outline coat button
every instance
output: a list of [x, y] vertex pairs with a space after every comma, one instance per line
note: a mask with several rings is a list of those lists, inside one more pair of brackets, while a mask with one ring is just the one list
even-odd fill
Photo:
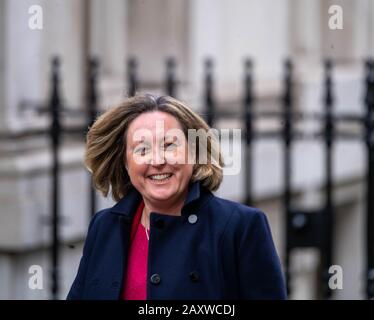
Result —
[[155, 225], [158, 229], [162, 229], [164, 228], [164, 224], [165, 224], [163, 219], [161, 218], [157, 218], [155, 221]]
[[197, 219], [197, 215], [194, 214], [190, 214], [192, 215], [189, 215], [188, 220], [190, 224], [192, 224], [196, 223], [198, 218]]
[[189, 275], [192, 282], [197, 282], [199, 279], [199, 275], [197, 271], [191, 271]]
[[150, 279], [151, 283], [157, 285], [160, 283], [161, 279], [159, 274], [153, 274]]

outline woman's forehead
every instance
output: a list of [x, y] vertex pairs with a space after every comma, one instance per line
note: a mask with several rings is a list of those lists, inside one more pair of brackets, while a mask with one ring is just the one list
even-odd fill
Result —
[[156, 111], [142, 114], [133, 120], [130, 125], [127, 134], [127, 139], [131, 141], [148, 140], [158, 140], [168, 138], [181, 137], [185, 137], [181, 126], [178, 120], [173, 116], [167, 113], [163, 112]]
[[179, 121], [172, 115], [168, 113], [159, 111], [154, 111], [152, 112], [147, 112], [141, 114], [137, 117], [130, 123], [129, 130], [134, 130], [146, 128], [147, 129], [159, 129], [161, 126], [171, 128], [181, 128]]

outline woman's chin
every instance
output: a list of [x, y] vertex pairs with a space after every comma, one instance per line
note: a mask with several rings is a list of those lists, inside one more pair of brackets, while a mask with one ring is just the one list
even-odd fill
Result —
[[164, 190], [158, 189], [160, 190], [152, 190], [149, 192], [149, 196], [155, 200], [163, 201], [161, 200], [167, 200], [172, 197], [172, 193], [173, 194], [170, 189], [168, 190], [167, 191], [166, 188]]

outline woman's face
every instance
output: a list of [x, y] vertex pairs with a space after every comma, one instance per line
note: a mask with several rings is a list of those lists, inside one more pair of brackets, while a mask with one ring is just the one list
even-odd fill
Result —
[[193, 164], [188, 164], [188, 143], [181, 126], [177, 119], [168, 113], [157, 111], [141, 114], [131, 122], [127, 132], [126, 140], [127, 144], [126, 151], [126, 167], [132, 184], [142, 195], [145, 199], [151, 202], [164, 201], [170, 201], [171, 204], [181, 200], [186, 196], [188, 188], [188, 184], [191, 178], [193, 170]]

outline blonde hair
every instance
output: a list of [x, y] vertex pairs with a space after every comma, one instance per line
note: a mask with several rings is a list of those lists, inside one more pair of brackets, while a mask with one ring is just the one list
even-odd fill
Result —
[[[187, 139], [188, 129], [202, 129], [207, 132], [210, 128], [200, 116], [183, 103], [169, 96], [164, 96], [156, 97], [150, 94], [139, 94], [124, 101], [119, 105], [108, 110], [99, 117], [88, 131], [86, 142], [85, 165], [92, 174], [94, 187], [106, 197], [110, 191], [114, 200], [118, 201], [128, 193], [132, 185], [125, 166], [126, 142], [127, 130], [134, 119], [143, 113], [157, 111], [165, 112], [175, 117], [179, 122]], [[201, 181], [203, 186], [212, 191], [217, 190], [221, 183], [223, 178], [223, 159], [217, 142], [209, 136], [206, 146], [206, 151], [209, 161], [205, 164], [200, 164], [196, 162], [193, 167], [193, 171], [191, 181]], [[196, 143], [194, 153], [199, 154], [198, 148]]]

